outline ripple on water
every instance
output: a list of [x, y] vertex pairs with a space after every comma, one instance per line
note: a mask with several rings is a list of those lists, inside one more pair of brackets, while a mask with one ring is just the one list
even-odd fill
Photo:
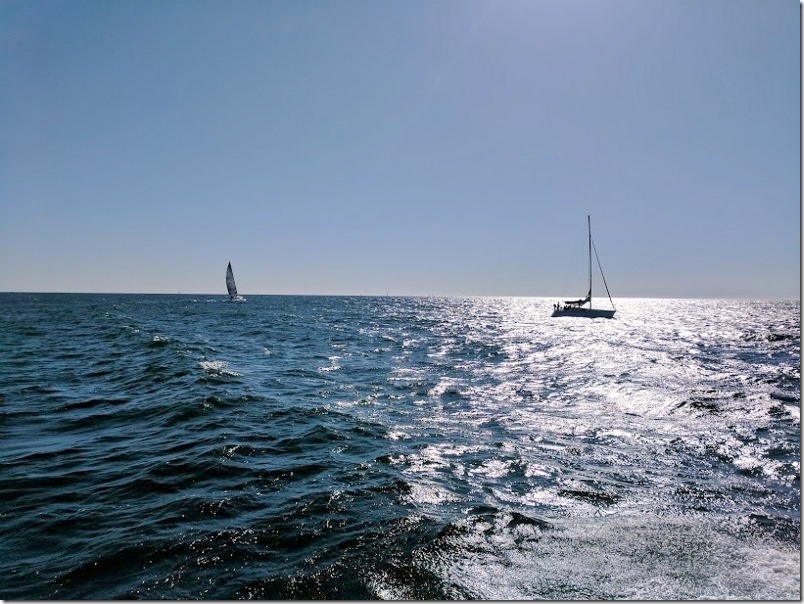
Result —
[[800, 310], [798, 302], [622, 300], [615, 320], [550, 320], [550, 300], [518, 298], [410, 298], [254, 296], [239, 306], [185, 296], [0, 295], [0, 421], [1, 517], [0, 596], [27, 599], [193, 598], [396, 599], [799, 599], [800, 593]]

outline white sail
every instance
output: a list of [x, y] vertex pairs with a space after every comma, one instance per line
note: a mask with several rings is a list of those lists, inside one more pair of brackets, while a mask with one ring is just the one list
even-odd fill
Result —
[[230, 261], [227, 266], [226, 277], [226, 285], [228, 293], [231, 298], [237, 297], [238, 294], [233, 273]]

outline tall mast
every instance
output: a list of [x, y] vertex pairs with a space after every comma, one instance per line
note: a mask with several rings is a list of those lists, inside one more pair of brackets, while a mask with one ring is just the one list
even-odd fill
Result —
[[592, 251], [591, 228], [591, 222], [590, 215], [587, 216], [588, 222], [588, 236], [589, 258], [589, 305], [591, 311], [592, 305], [592, 263], [591, 259]]

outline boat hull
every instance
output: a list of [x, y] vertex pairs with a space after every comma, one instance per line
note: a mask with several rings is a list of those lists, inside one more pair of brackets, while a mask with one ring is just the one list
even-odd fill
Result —
[[554, 310], [551, 316], [554, 317], [575, 317], [598, 318], [613, 318], [616, 310], [600, 309], [576, 308], [563, 308]]

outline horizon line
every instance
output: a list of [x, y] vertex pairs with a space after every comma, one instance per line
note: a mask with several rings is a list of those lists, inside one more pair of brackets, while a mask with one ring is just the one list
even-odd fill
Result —
[[[490, 294], [479, 295], [475, 294], [397, 294], [385, 293], [363, 294], [329, 293], [249, 293], [241, 296], [278, 297], [355, 297], [378, 298], [388, 297], [403, 298], [461, 298], [465, 299], [480, 298], [511, 298], [562, 299], [567, 295], [550, 295], [504, 294], [500, 295]], [[141, 295], [164, 296], [206, 296], [228, 298], [228, 294], [217, 292], [133, 292], [111, 291], [26, 291], [7, 290], [0, 291], [0, 295], [31, 295], [35, 294], [54, 295], [126, 295], [130, 296]], [[668, 299], [745, 300], [796, 301], [800, 302], [801, 297], [790, 297], [770, 295], [766, 296], [738, 295], [636, 295], [632, 296], [612, 296], [612, 299], [628, 300], [637, 299]]]

